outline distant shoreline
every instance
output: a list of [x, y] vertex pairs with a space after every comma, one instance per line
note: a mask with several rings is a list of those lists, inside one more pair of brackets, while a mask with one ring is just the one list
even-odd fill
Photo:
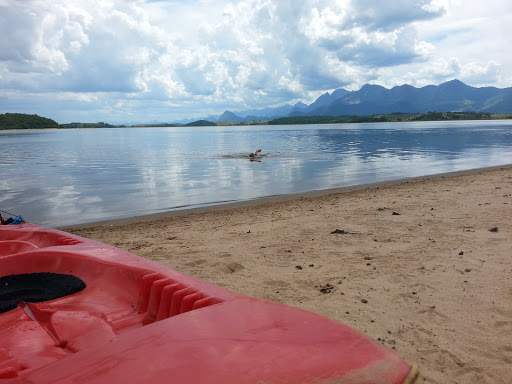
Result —
[[0, 114], [0, 130], [47, 129], [114, 128], [136, 128], [159, 127], [189, 127], [222, 126], [283, 125], [341, 124], [360, 123], [380, 123], [430, 121], [446, 121], [505, 120], [512, 119], [512, 114], [495, 114], [483, 112], [430, 112], [426, 113], [399, 113], [385, 114], [359, 115], [321, 116], [305, 116], [285, 117], [269, 120], [263, 120], [243, 122], [213, 122], [206, 120], [199, 120], [185, 124], [169, 123], [125, 125], [113, 125], [105, 122], [91, 123], [82, 123], [78, 122], [59, 124], [53, 120], [35, 115], [12, 113]]

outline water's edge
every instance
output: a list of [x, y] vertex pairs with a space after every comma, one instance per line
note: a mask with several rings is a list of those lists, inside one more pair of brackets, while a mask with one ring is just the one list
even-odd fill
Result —
[[247, 200], [213, 203], [209, 203], [199, 206], [193, 206], [183, 209], [177, 209], [159, 213], [145, 214], [127, 217], [122, 217], [105, 220], [79, 223], [68, 225], [54, 227], [64, 231], [68, 230], [98, 227], [109, 227], [129, 225], [131, 224], [149, 222], [174, 217], [186, 216], [192, 214], [200, 214], [215, 211], [237, 209], [258, 205], [269, 204], [324, 196], [354, 192], [369, 189], [375, 189], [385, 188], [412, 183], [419, 183], [471, 175], [475, 175], [502, 169], [512, 169], [512, 164], [501, 165], [435, 174], [390, 180], [356, 185], [297, 193], [269, 196], [255, 198]]

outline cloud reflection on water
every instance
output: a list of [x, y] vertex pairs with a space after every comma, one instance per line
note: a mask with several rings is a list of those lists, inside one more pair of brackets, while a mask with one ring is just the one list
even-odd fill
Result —
[[[26, 132], [0, 131], [0, 165], [3, 177], [0, 181], [0, 209], [24, 215], [30, 221], [52, 226], [137, 215], [228, 201], [246, 200], [264, 196], [301, 192], [488, 166], [512, 163], [512, 122], [508, 121], [492, 122], [466, 122], [375, 124], [291, 126], [176, 128], [162, 128], [30, 131]], [[263, 148], [262, 162], [251, 162], [246, 155], [256, 148]]]

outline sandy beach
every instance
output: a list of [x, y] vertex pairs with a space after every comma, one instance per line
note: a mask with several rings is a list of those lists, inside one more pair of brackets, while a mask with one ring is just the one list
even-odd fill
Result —
[[309, 310], [352, 326], [368, 336], [386, 345], [423, 372], [426, 383], [511, 384], [512, 375], [512, 165], [372, 185], [256, 200], [248, 202], [62, 228], [75, 234], [107, 243], [233, 291]]

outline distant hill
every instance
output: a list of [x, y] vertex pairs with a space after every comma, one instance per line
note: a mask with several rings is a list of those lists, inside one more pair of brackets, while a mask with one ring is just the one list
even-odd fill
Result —
[[[357, 91], [348, 91], [344, 89], [337, 89], [331, 93], [326, 92], [309, 105], [299, 101], [293, 105], [287, 104], [276, 107], [272, 107], [233, 112], [228, 110], [219, 116], [210, 116], [199, 119], [187, 119], [179, 122], [165, 123], [155, 121], [148, 124], [125, 124], [129, 126], [183, 126], [212, 125], [216, 123], [227, 123], [240, 124], [267, 121], [297, 117], [315, 117], [312, 121], [317, 121], [316, 117], [323, 116], [327, 117], [350, 116], [350, 121], [358, 121], [354, 116], [363, 116], [405, 114], [426, 114], [430, 112], [471, 112], [497, 114], [512, 114], [512, 88], [480, 87], [480, 88], [469, 86], [458, 80], [452, 80], [436, 86], [430, 85], [419, 88], [406, 84], [389, 89], [378, 85], [366, 84]], [[50, 119], [34, 115], [11, 113], [0, 114], [0, 129], [56, 128], [113, 127], [106, 123], [81, 123], [59, 124]], [[375, 121], [376, 117], [371, 117], [371, 121]], [[309, 121], [312, 119], [303, 119], [300, 121]], [[296, 120], [283, 120], [287, 122]]]
[[197, 121], [191, 122], [186, 124], [185, 126], [191, 126], [195, 127], [202, 126], [213, 126], [217, 125], [213, 122], [205, 120], [199, 120]]
[[307, 111], [310, 112], [323, 107], [327, 106], [350, 93], [349, 91], [342, 89], [338, 89], [331, 94], [327, 92], [319, 97], [315, 102], [308, 106]]
[[[328, 116], [302, 116], [284, 117], [268, 121], [267, 125], [281, 125], [326, 124], [361, 123], [390, 122], [421, 121], [478, 120], [489, 120], [493, 118], [491, 114], [487, 112], [429, 112], [424, 114], [408, 113], [381, 114], [365, 115], [350, 115]], [[512, 116], [500, 115], [504, 118], [510, 119]]]
[[253, 121], [274, 119], [296, 113], [300, 113], [308, 109], [308, 105], [301, 102], [299, 102], [294, 105], [287, 104], [277, 107], [270, 107], [258, 110], [254, 109], [235, 112], [226, 111], [219, 117], [215, 120], [219, 122], [233, 122], [240, 123]]
[[26, 129], [49, 128], [58, 128], [59, 124], [53, 120], [48, 118], [42, 117], [35, 115], [16, 113], [7, 113], [3, 114], [0, 114], [0, 129]]
[[471, 112], [508, 113], [512, 112], [512, 88], [499, 89], [492, 87], [475, 88], [467, 85], [458, 80], [453, 80], [437, 86], [430, 85], [422, 88], [416, 88], [409, 85], [399, 86], [389, 89], [376, 85], [365, 84], [359, 91], [351, 92], [327, 105], [308, 111], [308, 115], [322, 115], [335, 116], [344, 114], [355, 115], [385, 114], [398, 112], [407, 113], [425, 113], [430, 111], [439, 112]]
[[[512, 88], [478, 87], [469, 86], [458, 80], [451, 80], [438, 86], [430, 85], [421, 88], [417, 88], [406, 84], [388, 89], [378, 85], [366, 84], [357, 91], [349, 91], [342, 89], [337, 89], [331, 94], [327, 92], [322, 95], [310, 105], [299, 102], [295, 106], [287, 105], [275, 108], [236, 112], [226, 111], [217, 121], [221, 121], [238, 123], [257, 120], [271, 120], [284, 117], [307, 116], [329, 116], [350, 115], [367, 116], [375, 114], [410, 113], [445, 112], [483, 112], [499, 114], [512, 113]], [[249, 112], [253, 116], [248, 116]]]
[[232, 112], [228, 111], [225, 111], [218, 119], [217, 121], [222, 122], [230, 122], [241, 123], [246, 121], [244, 118], [237, 115]]

